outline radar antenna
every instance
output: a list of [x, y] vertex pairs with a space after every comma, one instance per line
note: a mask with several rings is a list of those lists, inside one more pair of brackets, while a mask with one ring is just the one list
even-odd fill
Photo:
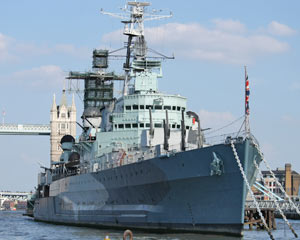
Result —
[[[172, 12], [168, 15], [158, 15], [154, 13], [159, 11], [153, 11], [150, 13], [145, 12], [146, 7], [150, 6], [150, 2], [140, 2], [132, 1], [126, 3], [125, 7], [120, 9], [125, 13], [114, 13], [106, 12], [101, 9], [102, 14], [111, 16], [117, 18], [122, 19], [124, 24], [124, 29], [123, 34], [129, 37], [128, 38], [126, 49], [127, 49], [126, 56], [126, 60], [124, 64], [123, 68], [125, 72], [125, 79], [123, 89], [123, 95], [127, 95], [128, 87], [130, 79], [130, 59], [133, 47], [134, 57], [136, 59], [145, 59], [147, 52], [147, 48], [145, 39], [144, 34], [144, 21], [159, 20], [159, 19], [168, 18], [172, 17]], [[133, 46], [132, 48], [133, 38], [136, 38]]]

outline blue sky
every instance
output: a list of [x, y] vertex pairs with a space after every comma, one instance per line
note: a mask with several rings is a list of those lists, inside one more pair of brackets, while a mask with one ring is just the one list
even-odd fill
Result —
[[[250, 119], [252, 132], [259, 141], [267, 159], [273, 168], [284, 167], [285, 163], [290, 162], [294, 170], [300, 172], [300, 167], [298, 150], [300, 141], [300, 110], [298, 106], [300, 95], [300, 50], [299, 46], [300, 22], [299, 16], [300, 2], [296, 0], [284, 1], [275, 0], [263, 1], [214, 0], [208, 1], [163, 1], [153, 0], [151, 8], [162, 9], [164, 13], [173, 12], [173, 18], [146, 23], [146, 37], [150, 47], [168, 55], [175, 54], [175, 60], [164, 61], [163, 68], [164, 78], [158, 83], [162, 92], [175, 93], [188, 97], [188, 108], [199, 113], [203, 127], [220, 128], [244, 114], [244, 65], [248, 66], [251, 93], [250, 98]], [[125, 5], [125, 1], [67, 0], [62, 1], [13, 0], [1, 2], [0, 15], [0, 108], [6, 111], [5, 123], [49, 123], [49, 113], [54, 92], [59, 100], [65, 77], [69, 70], [89, 70], [91, 65], [91, 51], [95, 48], [105, 47], [110, 49], [122, 47], [124, 40], [120, 32], [122, 25], [118, 20], [100, 14], [100, 9], [116, 12]], [[35, 186], [39, 169], [37, 162], [49, 165], [49, 137], [0, 136], [0, 190], [30, 190]], [[78, 119], [82, 109], [80, 101], [77, 97]], [[121, 62], [113, 62], [114, 67]], [[120, 66], [116, 72], [122, 72]], [[239, 124], [234, 128], [238, 130]]]

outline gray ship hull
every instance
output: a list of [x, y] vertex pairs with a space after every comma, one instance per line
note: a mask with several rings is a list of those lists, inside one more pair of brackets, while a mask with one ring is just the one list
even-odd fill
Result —
[[[53, 182], [50, 186], [50, 197], [36, 199], [34, 209], [34, 220], [56, 223], [88, 226], [139, 229], [158, 232], [168, 231], [212, 233], [235, 235], [240, 236], [242, 232], [244, 219], [244, 206], [247, 190], [230, 145], [222, 144], [178, 153], [172, 156], [164, 156], [97, 172], [67, 177]], [[251, 185], [255, 179], [255, 167], [252, 160], [258, 161], [258, 153], [254, 146], [247, 140], [241, 143], [236, 144], [237, 151]], [[221, 175], [212, 174], [213, 152], [223, 161], [224, 170]]]

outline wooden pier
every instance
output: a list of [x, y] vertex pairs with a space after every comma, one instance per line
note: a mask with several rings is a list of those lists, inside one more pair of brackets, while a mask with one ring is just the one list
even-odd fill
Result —
[[[244, 225], [249, 225], [249, 229], [252, 230], [254, 226], [257, 229], [265, 229], [264, 225], [262, 221], [256, 208], [245, 208], [244, 223]], [[267, 225], [270, 230], [275, 230], [276, 228], [275, 216], [274, 213], [275, 209], [273, 208], [262, 208], [261, 211], [265, 219]]]

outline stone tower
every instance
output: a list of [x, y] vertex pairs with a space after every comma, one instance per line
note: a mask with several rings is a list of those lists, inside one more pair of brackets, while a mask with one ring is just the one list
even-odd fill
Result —
[[51, 130], [50, 139], [50, 159], [51, 163], [59, 161], [62, 150], [60, 146], [60, 142], [61, 138], [65, 135], [72, 135], [75, 139], [76, 135], [76, 108], [75, 104], [74, 95], [72, 97], [72, 102], [71, 106], [67, 106], [67, 99], [66, 94], [64, 89], [63, 91], [60, 105], [57, 106], [56, 103], [55, 94], [53, 97], [53, 101], [50, 113], [50, 126]]
[[292, 183], [291, 168], [291, 164], [287, 163], [286, 165], [285, 163], [285, 189], [286, 193], [290, 196], [292, 195]]

